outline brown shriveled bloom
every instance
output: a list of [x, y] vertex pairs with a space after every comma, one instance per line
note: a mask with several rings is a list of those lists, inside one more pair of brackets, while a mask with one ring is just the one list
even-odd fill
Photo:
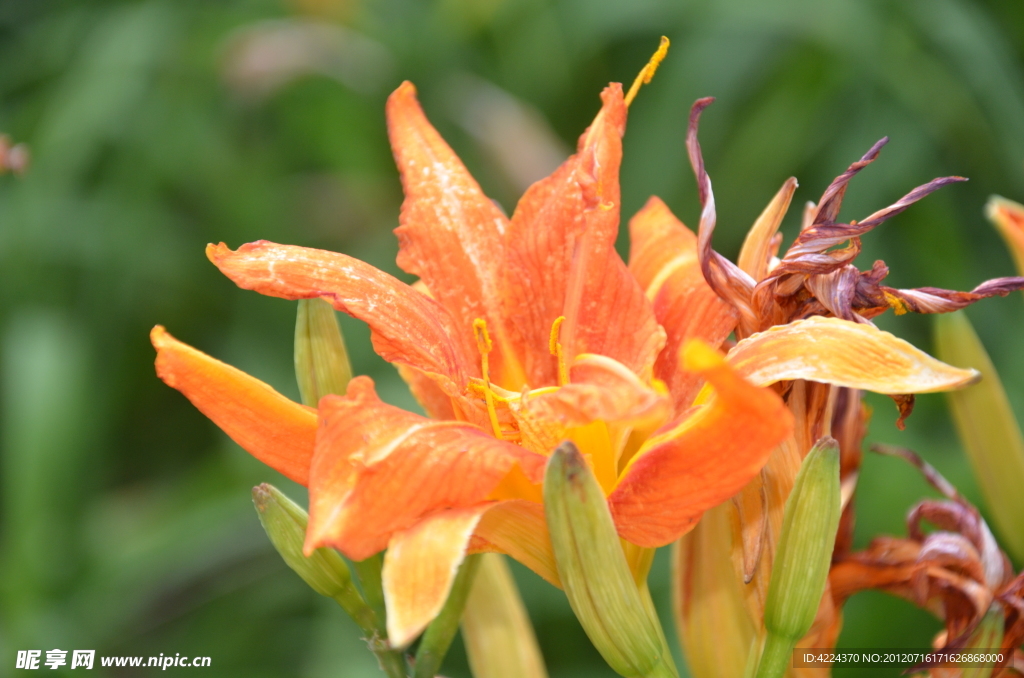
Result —
[[[917, 370], [914, 384], [882, 383], [881, 378], [856, 384], [838, 378], [825, 384], [810, 375], [775, 384], [795, 419], [794, 433], [774, 450], [762, 472], [729, 503], [708, 512], [697, 528], [683, 539], [676, 555], [675, 606], [682, 641], [693, 675], [704, 678], [742, 674], [751, 643], [763, 627], [764, 607], [785, 503], [804, 457], [819, 438], [830, 434], [840, 442], [843, 513], [836, 543], [837, 556], [849, 550], [853, 526], [852, 503], [868, 416], [860, 388], [892, 396], [900, 411], [899, 427], [913, 409], [913, 394], [959, 388], [967, 383], [929, 383], [925, 371]], [[800, 331], [801, 325], [821, 316], [873, 327], [871, 319], [891, 308], [896, 312], [943, 313], [961, 309], [981, 299], [1024, 289], [1024, 277], [991, 279], [967, 293], [928, 287], [901, 290], [883, 284], [889, 268], [879, 260], [862, 272], [852, 263], [861, 250], [861, 237], [930, 193], [950, 183], [965, 181], [960, 177], [940, 177], [912, 190], [897, 201], [859, 221], [840, 222], [838, 214], [850, 180], [876, 159], [887, 139], [883, 138], [829, 185], [818, 202], [806, 204], [800, 234], [780, 259], [780, 227], [798, 183], [788, 178], [750, 230], [735, 265], [711, 248], [716, 219], [714, 196], [697, 137], [699, 115], [714, 99], [697, 100], [690, 112], [687, 147], [702, 204], [697, 250], [704, 278], [717, 295], [734, 309], [736, 324], [732, 329], [737, 345], [729, 355], [754, 342], [767, 349], [767, 336]], [[814, 625], [798, 647], [832, 647], [841, 627], [840, 610], [827, 590]], [[883, 376], [895, 364], [871, 351], [863, 352], [864, 369]], [[828, 669], [796, 669], [794, 675], [828, 675]], [[726, 643], [710, 642], [709, 635], [732, 638]]]
[[[1023, 675], [1015, 670], [999, 671], [1013, 660], [1016, 666], [1024, 665], [1024, 653], [1018, 648], [1024, 641], [1024, 572], [1015, 576], [1008, 558], [996, 542], [988, 526], [977, 510], [938, 472], [912, 452], [899, 448], [876, 446], [876, 451], [901, 457], [911, 462], [946, 499], [924, 499], [912, 508], [907, 517], [908, 536], [904, 538], [885, 536], [875, 538], [865, 550], [843, 555], [834, 562], [829, 578], [834, 604], [839, 608], [852, 594], [869, 589], [881, 590], [905, 599], [930, 612], [944, 622], [945, 629], [935, 639], [935, 649], [958, 650], [969, 647], [1003, 650], [1004, 661], [995, 665], [992, 676]], [[1003, 639], [996, 646], [976, 645], [985, 618], [995, 619]], [[930, 677], [960, 676], [956, 669], [922, 666]], [[923, 525], [926, 521], [935, 527], [935, 531], [925, 532]]]

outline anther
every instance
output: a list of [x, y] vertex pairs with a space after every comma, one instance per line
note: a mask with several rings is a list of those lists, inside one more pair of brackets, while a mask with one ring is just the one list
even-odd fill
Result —
[[473, 321], [474, 335], [481, 358], [481, 374], [486, 405], [489, 417], [495, 437], [504, 440], [494, 402], [494, 396], [490, 387], [489, 372], [489, 354], [492, 349], [492, 343], [488, 333], [486, 320], [478, 318]]
[[670, 44], [668, 37], [662, 36], [659, 47], [654, 54], [636, 77], [624, 99], [624, 103], [628, 107], [636, 96], [642, 85], [650, 82], [659, 66], [667, 54]]
[[568, 372], [564, 357], [562, 345], [559, 341], [561, 324], [565, 321], [565, 316], [559, 316], [554, 322], [551, 329], [549, 340], [549, 350], [551, 354], [556, 357], [558, 370], [558, 386], [565, 386], [569, 381]]

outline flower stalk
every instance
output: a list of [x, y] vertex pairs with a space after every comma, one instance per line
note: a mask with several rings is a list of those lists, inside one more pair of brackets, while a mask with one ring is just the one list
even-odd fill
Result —
[[415, 656], [414, 678], [434, 678], [441, 666], [456, 633], [481, 560], [481, 555], [471, 555], [466, 557], [460, 567], [448, 597], [441, 611], [426, 629]]

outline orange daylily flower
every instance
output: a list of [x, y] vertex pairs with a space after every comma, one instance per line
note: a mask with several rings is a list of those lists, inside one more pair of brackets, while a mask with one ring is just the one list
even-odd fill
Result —
[[[643, 550], [668, 544], [692, 528], [703, 512], [737, 493], [760, 471], [772, 450], [792, 432], [792, 416], [780, 397], [765, 385], [788, 379], [817, 379], [856, 386], [870, 369], [860, 358], [864, 347], [905, 357], [905, 371], [921, 371], [919, 352], [877, 329], [840, 320], [809, 321], [790, 333], [754, 335], [725, 358], [716, 349], [736, 326], [737, 314], [704, 282], [695, 237], [655, 198], [630, 222], [633, 250], [628, 267], [614, 248], [619, 221], [619, 171], [628, 104], [618, 83], [602, 92], [602, 108], [579, 142], [577, 153], [526, 192], [510, 220], [489, 200], [424, 115], [408, 82], [388, 98], [388, 127], [406, 196], [400, 219], [398, 264], [421, 280], [413, 287], [347, 255], [260, 241], [231, 250], [223, 244], [208, 246], [209, 259], [240, 287], [287, 299], [321, 298], [371, 326], [374, 350], [397, 367], [431, 419], [380, 402], [368, 377], [356, 377], [344, 396], [325, 396], [316, 412], [289, 401], [265, 385], [173, 339], [161, 327], [153, 331], [159, 374], [256, 457], [311, 488], [307, 550], [328, 545], [357, 560], [386, 549], [383, 574], [390, 640], [399, 647], [412, 640], [440, 609], [466, 552], [507, 552], [556, 585], [558, 579], [541, 503], [540, 484], [546, 457], [562, 440], [574, 441], [594, 470], [638, 576], [650, 562]], [[788, 359], [773, 367], [758, 359], [758, 344]]]

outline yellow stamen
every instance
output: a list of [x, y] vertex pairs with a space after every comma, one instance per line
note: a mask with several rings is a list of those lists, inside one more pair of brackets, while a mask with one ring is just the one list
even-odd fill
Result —
[[562, 346], [559, 341], [561, 324], [565, 321], [565, 316], [559, 316], [554, 322], [552, 326], [549, 341], [549, 350], [552, 355], [556, 357], [558, 368], [558, 382], [559, 386], [563, 386], [569, 382], [568, 370], [566, 365]]
[[483, 389], [487, 410], [495, 437], [504, 440], [497, 415], [493, 394], [490, 387], [489, 372], [489, 354], [492, 349], [492, 343], [488, 333], [486, 320], [478, 318], [473, 321], [474, 334], [478, 350], [481, 356], [481, 373], [484, 384]]
[[634, 81], [624, 99], [625, 105], [629, 106], [639, 91], [641, 86], [650, 82], [659, 66], [667, 54], [670, 44], [668, 37], [662, 36], [659, 46], [657, 50], [640, 72]]
[[909, 309], [906, 303], [898, 297], [888, 292], [883, 292], [884, 296], [888, 304], [894, 311], [896, 315], [902, 315], [908, 313]]

